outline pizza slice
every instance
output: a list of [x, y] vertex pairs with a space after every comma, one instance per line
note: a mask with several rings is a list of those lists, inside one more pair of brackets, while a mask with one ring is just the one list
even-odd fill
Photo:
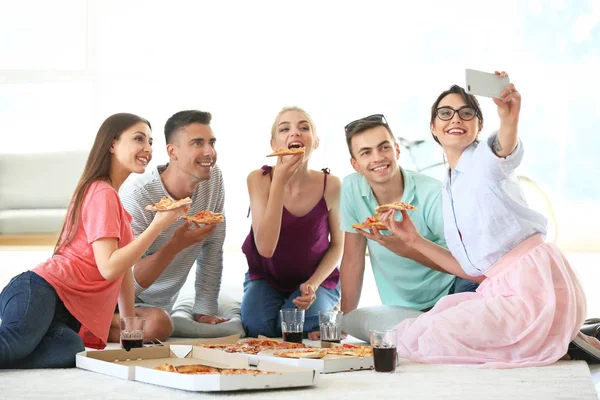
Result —
[[171, 372], [177, 372], [175, 368], [172, 364], [165, 363], [154, 368], [154, 369], [162, 371]]
[[387, 230], [387, 227], [380, 221], [379, 216], [380, 215], [376, 214], [372, 216], [367, 218], [364, 222], [360, 224], [356, 224], [352, 225], [352, 228], [359, 229], [368, 229], [372, 227], [374, 227], [379, 230]]
[[175, 368], [177, 373], [186, 374], [218, 374], [221, 372], [218, 368], [202, 365], [183, 365]]
[[391, 209], [399, 210], [416, 210], [416, 207], [410, 204], [403, 202], [395, 202], [393, 203], [381, 205], [375, 208], [375, 210], [379, 213], [383, 213]]
[[327, 354], [340, 355], [359, 357], [372, 356], [373, 354], [372, 348], [369, 346], [354, 346], [352, 347], [340, 346], [335, 347], [327, 348]]
[[181, 217], [186, 220], [200, 224], [216, 224], [224, 221], [224, 217], [222, 213], [214, 213], [208, 210], [203, 210], [192, 216], [185, 215]]
[[272, 354], [279, 357], [290, 358], [299, 358], [320, 359], [324, 357], [328, 354], [327, 349], [315, 348], [308, 349], [297, 349], [276, 351]]
[[255, 376], [260, 375], [265, 375], [276, 374], [280, 375], [283, 373], [279, 372], [273, 372], [260, 370], [248, 369], [221, 369], [220, 373], [223, 375], [251, 375]]
[[175, 209], [184, 206], [191, 204], [192, 200], [188, 197], [180, 200], [174, 200], [164, 195], [161, 200], [157, 203], [145, 207], [146, 210], [155, 211], [163, 211]]
[[280, 148], [270, 154], [267, 155], [267, 157], [270, 157], [284, 155], [290, 155], [302, 154], [306, 153], [304, 147], [291, 147], [287, 149], [282, 147], [280, 147]]

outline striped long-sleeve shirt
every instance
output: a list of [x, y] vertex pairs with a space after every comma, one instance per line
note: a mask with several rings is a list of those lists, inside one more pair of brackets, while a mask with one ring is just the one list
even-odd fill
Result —
[[[213, 234], [202, 241], [186, 248], [176, 255], [174, 259], [152, 285], [145, 289], [134, 279], [136, 297], [144, 303], [161, 308], [170, 313], [179, 293], [195, 261], [197, 262], [195, 285], [195, 299], [193, 310], [194, 314], [216, 315], [218, 308], [217, 301], [221, 283], [223, 263], [223, 246], [227, 224], [223, 222], [217, 226]], [[144, 210], [147, 205], [157, 203], [164, 196], [170, 197], [163, 184], [160, 175], [166, 168], [165, 164], [123, 185], [120, 190], [121, 200], [125, 208], [132, 215], [132, 225], [136, 238], [146, 229], [154, 218], [155, 212]], [[201, 182], [194, 191], [188, 215], [193, 215], [202, 210], [209, 210], [213, 212], [223, 212], [225, 199], [224, 184], [220, 168], [215, 166], [208, 181]], [[181, 220], [162, 232], [149, 248], [143, 257], [151, 256], [171, 240], [175, 230], [186, 222]]]

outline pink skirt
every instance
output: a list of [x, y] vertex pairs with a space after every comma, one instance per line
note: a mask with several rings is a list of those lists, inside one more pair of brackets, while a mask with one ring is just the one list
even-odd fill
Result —
[[540, 366], [554, 363], [566, 354], [569, 343], [577, 334], [586, 317], [586, 303], [585, 296], [578, 278], [560, 250], [554, 244], [544, 243], [540, 235], [535, 235], [521, 243], [485, 272], [486, 277], [475, 293], [462, 293], [445, 296], [428, 312], [414, 319], [405, 320], [394, 328], [398, 331], [398, 355], [416, 362], [455, 364], [476, 364], [491, 368], [506, 368]]

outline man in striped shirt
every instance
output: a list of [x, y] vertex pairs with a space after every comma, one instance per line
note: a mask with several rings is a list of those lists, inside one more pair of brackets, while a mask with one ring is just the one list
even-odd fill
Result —
[[[163, 231], [133, 268], [136, 303], [136, 314], [146, 319], [145, 341], [166, 340], [180, 322], [190, 337], [197, 331], [197, 336], [208, 336], [206, 328], [219, 324], [233, 325], [219, 332], [232, 333], [244, 333], [240, 321], [232, 321], [217, 315], [223, 264], [223, 247], [226, 223], [199, 226], [182, 219], [169, 228]], [[191, 110], [176, 113], [165, 123], [165, 137], [170, 161], [123, 185], [120, 191], [122, 203], [132, 217], [132, 226], [136, 237], [146, 229], [156, 213], [145, 209], [147, 205], [157, 203], [164, 196], [177, 200], [189, 197], [193, 200], [187, 215], [193, 215], [203, 210], [222, 213], [225, 199], [222, 174], [216, 163], [217, 155], [215, 147], [216, 140], [210, 126], [211, 113]], [[183, 312], [183, 321], [179, 311], [176, 318], [172, 318], [173, 306], [186, 279], [195, 261], [196, 263], [195, 294], [193, 305]], [[111, 327], [110, 341], [119, 341], [119, 321], [117, 313]]]

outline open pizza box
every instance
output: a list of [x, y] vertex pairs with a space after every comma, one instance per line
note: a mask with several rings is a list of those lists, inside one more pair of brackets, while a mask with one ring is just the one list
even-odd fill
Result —
[[271, 350], [264, 351], [250, 357], [251, 362], [269, 361], [295, 367], [307, 368], [316, 370], [321, 373], [331, 373], [349, 371], [373, 369], [373, 356], [360, 357], [328, 354], [321, 359], [299, 358], [293, 358], [279, 357], [272, 354], [276, 351]]
[[[250, 359], [250, 363], [257, 363], [262, 360], [274, 362], [286, 365], [317, 370], [321, 373], [330, 373], [373, 369], [373, 355], [364, 357], [329, 354], [320, 359], [300, 358], [291, 358], [275, 356], [275, 350], [267, 350], [254, 355], [247, 355]], [[326, 347], [340, 347], [340, 344], [331, 344]], [[261, 335], [259, 338], [263, 338]], [[309, 344], [307, 347], [311, 347]]]
[[[86, 351], [77, 354], [76, 359], [77, 367], [119, 378], [138, 381], [173, 388], [194, 391], [223, 391], [264, 389], [298, 387], [314, 385], [318, 384], [319, 374], [312, 369], [292, 366], [263, 360], [253, 364], [247, 356], [239, 354], [230, 354], [217, 350], [188, 345], [165, 345], [157, 347], [134, 348], [128, 352], [124, 350]], [[212, 374], [196, 375], [162, 371], [153, 368], [166, 363], [176, 366], [200, 364], [218, 368], [247, 369], [272, 372], [272, 374], [234, 374], [230, 375]]]
[[238, 342], [240, 338], [240, 334], [237, 334], [228, 336], [216, 338], [194, 338], [186, 340], [175, 340], [171, 339], [161, 343], [165, 345], [188, 345], [213, 344], [233, 344]]

